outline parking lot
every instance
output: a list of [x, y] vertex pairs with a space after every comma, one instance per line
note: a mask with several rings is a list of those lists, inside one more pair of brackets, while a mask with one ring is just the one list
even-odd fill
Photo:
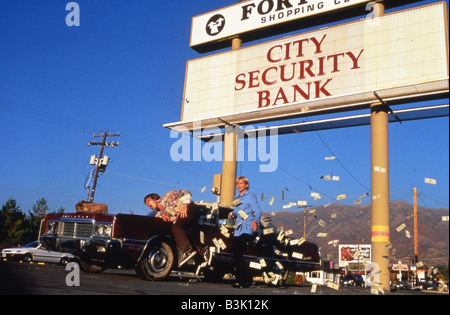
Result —
[[[293, 284], [276, 287], [268, 286], [263, 283], [257, 283], [249, 288], [237, 289], [232, 287], [232, 282], [225, 281], [221, 283], [207, 283], [196, 277], [181, 277], [174, 275], [167, 281], [159, 282], [144, 281], [137, 276], [133, 270], [108, 270], [100, 274], [79, 273], [78, 283], [73, 281], [73, 270], [59, 265], [15, 262], [11, 261], [2, 261], [0, 265], [0, 294], [5, 295], [45, 295], [49, 294], [56, 295], [167, 295], [190, 296], [212, 296], [216, 295], [229, 296], [261, 296], [334, 295], [371, 295], [368, 288], [340, 286], [338, 290], [324, 286], [317, 286], [316, 292], [312, 292], [310, 284], [297, 285]], [[395, 292], [386, 292], [386, 295], [398, 296], [403, 295], [449, 295], [440, 293], [427, 291], [417, 291], [399, 290]]]

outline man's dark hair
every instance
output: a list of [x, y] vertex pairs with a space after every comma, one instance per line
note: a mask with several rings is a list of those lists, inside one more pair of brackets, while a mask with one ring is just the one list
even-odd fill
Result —
[[156, 193], [152, 193], [147, 195], [144, 197], [144, 204], [148, 198], [150, 198], [156, 201], [160, 199], [161, 197]]

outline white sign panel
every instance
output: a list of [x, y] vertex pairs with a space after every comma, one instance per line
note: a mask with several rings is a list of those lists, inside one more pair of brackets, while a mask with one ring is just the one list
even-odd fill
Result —
[[218, 41], [241, 34], [283, 23], [332, 11], [349, 7], [360, 4], [368, 3], [370, 0], [267, 0], [251, 0], [241, 2], [235, 5], [194, 17], [192, 22], [191, 41], [191, 47], [195, 47], [199, 45], [214, 41]]
[[447, 15], [446, 3], [435, 4], [394, 13], [377, 19], [363, 20], [293, 36], [228, 52], [188, 61], [183, 102], [182, 122], [214, 120], [218, 117], [233, 123], [245, 123], [251, 120], [278, 119], [318, 109], [367, 104], [378, 101], [374, 94], [386, 101], [436, 93], [449, 90]]

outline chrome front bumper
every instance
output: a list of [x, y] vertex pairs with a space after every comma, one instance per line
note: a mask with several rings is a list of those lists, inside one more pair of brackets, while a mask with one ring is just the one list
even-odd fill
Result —
[[44, 235], [40, 239], [47, 249], [49, 249], [60, 252], [70, 253], [77, 257], [83, 258], [87, 258], [90, 260], [106, 260], [116, 256], [120, 255], [122, 244], [118, 239], [94, 237], [86, 238], [69, 238]]

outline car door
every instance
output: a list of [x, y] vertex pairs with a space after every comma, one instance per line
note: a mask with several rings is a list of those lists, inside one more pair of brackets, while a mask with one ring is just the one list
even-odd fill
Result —
[[41, 261], [43, 262], [58, 263], [60, 259], [59, 256], [60, 254], [44, 248], [43, 245], [40, 245], [36, 248], [35, 253], [35, 260]]

